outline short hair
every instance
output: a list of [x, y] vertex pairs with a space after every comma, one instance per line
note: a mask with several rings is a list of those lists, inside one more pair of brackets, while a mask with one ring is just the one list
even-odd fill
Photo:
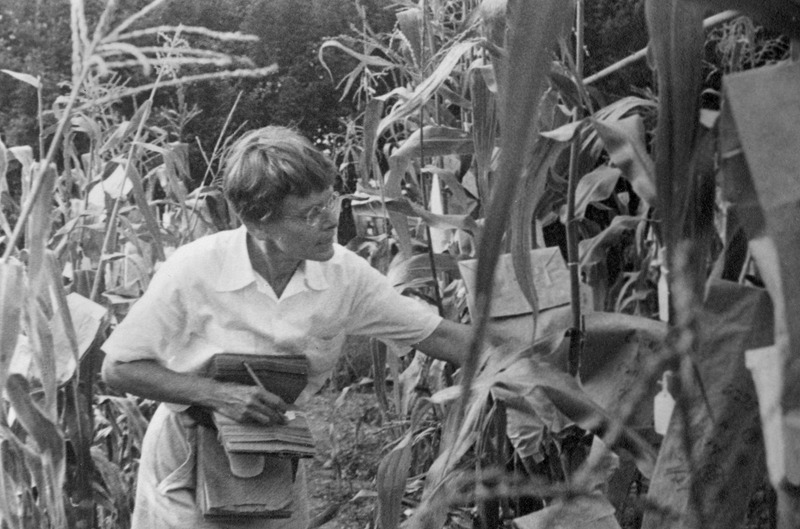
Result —
[[267, 126], [247, 133], [233, 144], [226, 159], [223, 180], [223, 191], [232, 208], [242, 221], [256, 222], [274, 214], [279, 215], [283, 201], [289, 195], [305, 197], [314, 192], [322, 192], [334, 184], [337, 172], [333, 163], [306, 138], [293, 129], [276, 126]]

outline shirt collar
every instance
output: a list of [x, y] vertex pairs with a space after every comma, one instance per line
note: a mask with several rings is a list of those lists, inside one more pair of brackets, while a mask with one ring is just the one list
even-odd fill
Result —
[[223, 249], [223, 262], [215, 286], [216, 290], [221, 292], [238, 290], [256, 281], [255, 272], [250, 263], [247, 250], [246, 237], [247, 234], [246, 227], [243, 225], [233, 231], [233, 235], [229, 240], [227, 245]]
[[[235, 230], [232, 238], [224, 249], [222, 266], [215, 285], [216, 291], [232, 291], [240, 289], [256, 282], [256, 274], [250, 262], [247, 250], [247, 231], [245, 226], [241, 226]], [[324, 290], [330, 287], [325, 275], [323, 263], [315, 261], [304, 261], [295, 272], [290, 283], [294, 283], [295, 287], [284, 292], [282, 297], [306, 290]]]
[[308, 288], [314, 290], [324, 290], [330, 287], [324, 272], [323, 263], [316, 261], [304, 261], [305, 283]]

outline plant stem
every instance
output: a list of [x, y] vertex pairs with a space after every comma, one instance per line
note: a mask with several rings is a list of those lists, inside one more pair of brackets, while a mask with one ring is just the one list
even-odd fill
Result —
[[40, 160], [45, 148], [45, 136], [43, 118], [43, 93], [41, 76], [38, 76], [39, 82], [37, 88], [37, 115], [39, 131], [39, 156]]
[[[427, 241], [427, 250], [433, 283], [434, 297], [439, 315], [444, 317], [444, 312], [439, 285], [430, 226], [425, 223], [425, 229]], [[420, 107], [420, 183], [423, 196], [423, 206], [427, 209], [429, 206], [428, 193], [425, 180], [424, 173], [422, 169], [425, 165], [424, 158], [424, 102]], [[420, 58], [422, 72], [424, 74], [427, 68], [425, 62], [426, 26], [426, 1], [422, 0], [422, 18]], [[433, 94], [435, 109], [436, 107], [436, 95]]]
[[[572, 325], [568, 332], [570, 340], [568, 363], [569, 373], [573, 376], [578, 376], [580, 365], [580, 358], [583, 342], [583, 329], [580, 302], [580, 279], [578, 238], [575, 211], [576, 189], [579, 177], [578, 168], [581, 134], [577, 132], [571, 144], [568, 187], [566, 228], [567, 250], [567, 263], [570, 276], [572, 320]], [[583, 0], [578, 0], [576, 11], [576, 48], [575, 52], [576, 60], [576, 83], [582, 83], [583, 59]], [[583, 107], [579, 104], [575, 109], [573, 119], [578, 122], [583, 116]]]

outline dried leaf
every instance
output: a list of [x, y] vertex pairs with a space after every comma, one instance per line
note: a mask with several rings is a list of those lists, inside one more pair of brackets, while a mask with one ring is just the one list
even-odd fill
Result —
[[1, 71], [22, 82], [34, 87], [38, 89], [41, 88], [41, 84], [40, 79], [29, 74], [21, 73], [3, 69]]

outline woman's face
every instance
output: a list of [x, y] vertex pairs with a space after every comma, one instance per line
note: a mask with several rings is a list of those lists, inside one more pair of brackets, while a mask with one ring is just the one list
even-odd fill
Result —
[[332, 187], [322, 192], [315, 192], [305, 197], [290, 195], [285, 198], [280, 209], [273, 217], [253, 225], [248, 225], [248, 229], [255, 238], [266, 243], [268, 253], [281, 252], [285, 258], [301, 260], [325, 261], [333, 257], [333, 246], [338, 224], [338, 207]]

